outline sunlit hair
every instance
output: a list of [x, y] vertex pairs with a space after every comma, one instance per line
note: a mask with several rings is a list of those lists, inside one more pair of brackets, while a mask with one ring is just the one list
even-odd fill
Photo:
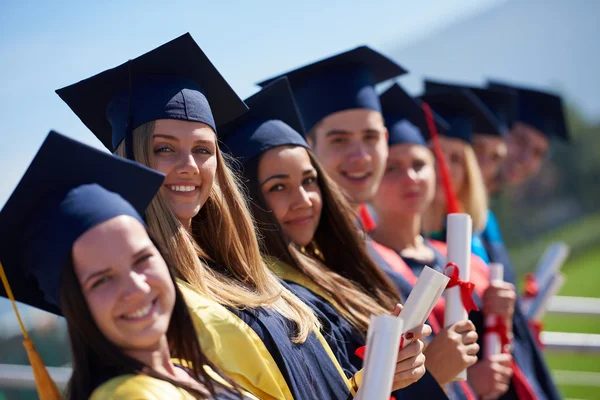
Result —
[[[482, 231], [487, 223], [488, 203], [487, 193], [484, 180], [477, 160], [474, 151], [470, 145], [465, 145], [463, 148], [465, 176], [465, 183], [460, 191], [457, 195], [462, 210], [461, 211], [470, 215], [473, 222], [473, 231]], [[446, 213], [446, 206], [443, 194], [437, 193], [434, 200], [428, 210], [424, 213], [422, 221], [422, 228], [424, 233], [429, 234], [439, 231], [444, 226]], [[443, 190], [439, 184], [436, 190]]]
[[399, 294], [393, 285], [371, 260], [367, 252], [364, 239], [356, 224], [355, 214], [339, 188], [323, 169], [311, 151], [307, 150], [311, 163], [317, 172], [323, 205], [320, 220], [313, 239], [324, 256], [325, 262], [302, 253], [297, 246], [286, 237], [274, 214], [269, 208], [261, 190], [258, 178], [258, 167], [261, 157], [257, 157], [244, 166], [243, 171], [251, 200], [251, 208], [264, 241], [265, 253], [298, 269], [334, 300], [339, 309], [358, 331], [365, 333], [369, 325], [370, 316], [389, 313], [400, 300]]
[[167, 254], [159, 250], [168, 268], [175, 290], [175, 301], [167, 333], [167, 338], [171, 357], [186, 361], [189, 373], [196, 380], [204, 385], [206, 391], [202, 392], [186, 384], [174, 380], [154, 370], [149, 366], [127, 355], [104, 335], [95, 323], [75, 272], [72, 258], [63, 267], [60, 287], [61, 309], [66, 320], [72, 352], [73, 372], [66, 389], [66, 399], [87, 399], [98, 386], [115, 377], [132, 374], [142, 374], [166, 381], [184, 389], [200, 398], [217, 397], [218, 392], [227, 391], [241, 400], [242, 396], [237, 385], [222, 373], [219, 375], [232, 387], [227, 387], [212, 379], [203, 367], [208, 366], [218, 373], [219, 369], [210, 362], [203, 353], [190, 315], [183, 296], [175, 282], [171, 261]]
[[[182, 225], [170, 207], [161, 190], [151, 203], [146, 213], [147, 223], [150, 231], [173, 257], [177, 274], [202, 294], [222, 305], [239, 309], [265, 307], [272, 309], [295, 323], [296, 331], [292, 337], [295, 342], [304, 342], [312, 330], [318, 328], [318, 321], [311, 309], [281, 285], [277, 277], [271, 273], [262, 258], [252, 217], [236, 176], [232, 173], [217, 143], [217, 167], [216, 176], [208, 199], [199, 212], [192, 220], [191, 233]], [[133, 151], [136, 161], [153, 169], [152, 141], [154, 122], [149, 122], [135, 129], [133, 133]], [[125, 158], [125, 146], [122, 142], [115, 153]]]

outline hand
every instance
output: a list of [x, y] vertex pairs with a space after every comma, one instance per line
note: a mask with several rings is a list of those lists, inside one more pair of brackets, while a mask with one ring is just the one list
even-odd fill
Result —
[[512, 321], [512, 319], [514, 312], [517, 295], [516, 294], [515, 287], [511, 284], [507, 282], [493, 282], [486, 290], [483, 295], [483, 310], [484, 315], [496, 315], [507, 321]]
[[476, 363], [479, 346], [477, 343], [478, 335], [472, 322], [468, 320], [464, 320], [456, 323], [440, 331], [429, 344], [424, 352], [426, 359], [426, 367], [441, 386], [451, 382], [460, 372]]
[[468, 369], [468, 382], [477, 395], [490, 399], [496, 399], [508, 391], [511, 378], [513, 372], [511, 366], [512, 356], [509, 354], [498, 354], [492, 356], [488, 359], [481, 360]]
[[404, 335], [407, 340], [412, 342], [398, 352], [398, 353], [392, 390], [397, 390], [406, 387], [420, 379], [426, 373], [425, 362], [425, 355], [423, 354], [424, 344], [420, 339], [430, 335], [432, 331], [430, 327], [424, 324], [408, 332]]

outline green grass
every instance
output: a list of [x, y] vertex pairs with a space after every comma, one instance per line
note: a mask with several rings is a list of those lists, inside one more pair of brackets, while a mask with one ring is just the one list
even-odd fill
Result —
[[[563, 296], [592, 297], [600, 297], [600, 213], [596, 213], [558, 230], [550, 232], [535, 242], [511, 249], [515, 262], [532, 269], [547, 245], [556, 241], [564, 241], [570, 246], [572, 251], [571, 255], [563, 267], [562, 272], [566, 274], [566, 282], [559, 294]], [[559, 370], [600, 372], [600, 355], [594, 354], [576, 354], [554, 353], [546, 351], [545, 356], [549, 366], [554, 371]], [[560, 315], [546, 315], [544, 322], [546, 331], [589, 333], [600, 334], [600, 318]], [[592, 387], [565, 385], [560, 385], [559, 388], [564, 398], [589, 399], [600, 399], [600, 387]]]

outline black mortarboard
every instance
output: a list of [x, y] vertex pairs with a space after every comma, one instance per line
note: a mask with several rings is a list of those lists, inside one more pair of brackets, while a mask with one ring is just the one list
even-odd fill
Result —
[[286, 145], [296, 145], [309, 148], [304, 136], [304, 128], [290, 87], [287, 78], [282, 77], [265, 86], [262, 90], [244, 101], [251, 108], [248, 112], [237, 119], [218, 129], [225, 145], [225, 149], [244, 164], [270, 149], [274, 147]]
[[488, 87], [516, 93], [517, 99], [517, 112], [514, 120], [522, 122], [532, 126], [544, 133], [548, 137], [557, 137], [566, 141], [570, 140], [561, 97], [557, 95], [547, 92], [528, 88], [519, 87], [494, 81], [488, 81]]
[[[77, 238], [94, 226], [119, 215], [129, 215], [143, 222], [141, 216], [163, 183], [164, 175], [135, 163], [92, 148], [51, 131], [16, 188], [0, 213], [0, 257], [16, 300], [50, 312], [60, 314], [60, 287], [62, 268], [70, 258], [72, 247]], [[4, 291], [0, 289], [0, 295], [7, 296]]]
[[[381, 112], [381, 107], [374, 85], [406, 73], [404, 69], [392, 60], [367, 46], [361, 46], [352, 50], [327, 58], [279, 75], [278, 77], [284, 76], [288, 78], [304, 123], [304, 127], [309, 131], [322, 119], [329, 115], [340, 111], [352, 109], [369, 109]], [[264, 86], [277, 78], [271, 78], [258, 84]]]
[[425, 80], [425, 91], [429, 93], [448, 90], [460, 90], [465, 89], [469, 90], [479, 98], [494, 115], [500, 125], [501, 129], [488, 132], [484, 132], [481, 127], [477, 126], [474, 129], [479, 133], [505, 136], [510, 125], [516, 114], [516, 109], [517, 101], [516, 94], [512, 91], [489, 88], [482, 88], [474, 86], [470, 86], [439, 81]]
[[[389, 133], [388, 145], [409, 143], [425, 145], [430, 138], [429, 128], [421, 102], [415, 99], [402, 89], [401, 85], [395, 84], [380, 96], [381, 103], [386, 126]], [[438, 132], [444, 132], [450, 129], [449, 124], [438, 115], [434, 113], [434, 119]]]
[[461, 139], [471, 144], [473, 133], [486, 133], [497, 132], [496, 135], [499, 135], [500, 125], [492, 113], [470, 90], [464, 89], [459, 90], [445, 91], [423, 94], [420, 99], [428, 103], [432, 109], [442, 116], [450, 125], [450, 129], [442, 133], [447, 136]]
[[244, 113], [248, 109], [193, 39], [190, 34], [186, 34], [130, 61], [69, 86], [56, 90], [59, 95], [108, 149], [114, 151], [120, 142], [134, 129], [147, 122], [159, 119], [173, 119], [193, 121], [206, 123], [214, 129]]

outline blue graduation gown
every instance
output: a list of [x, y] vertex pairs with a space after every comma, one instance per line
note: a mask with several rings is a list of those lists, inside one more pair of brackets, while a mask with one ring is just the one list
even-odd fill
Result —
[[269, 351], [283, 375], [287, 384], [295, 400], [309, 400], [318, 399], [345, 400], [352, 397], [349, 390], [322, 344], [313, 332], [303, 344], [295, 344], [290, 339], [294, 328], [288, 320], [276, 313], [261, 307], [261, 309], [230, 310], [254, 330]]
[[[557, 400], [561, 397], [553, 381], [542, 354], [529, 328], [527, 318], [522, 314], [519, 299], [517, 299], [513, 321], [514, 346], [513, 355], [514, 359], [524, 373], [539, 399]], [[504, 269], [504, 279], [516, 286], [516, 275], [510, 259], [509, 253], [504, 244], [497, 221], [493, 213], [489, 210], [487, 225], [481, 237], [491, 262], [503, 263]], [[512, 386], [508, 393], [502, 399], [513, 399], [517, 398]]]

